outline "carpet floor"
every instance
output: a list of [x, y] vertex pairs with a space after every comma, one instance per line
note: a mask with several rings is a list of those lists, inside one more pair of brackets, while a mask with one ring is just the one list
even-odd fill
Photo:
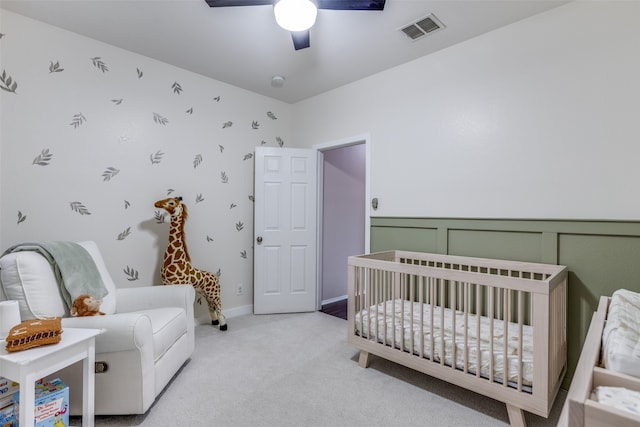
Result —
[[[508, 415], [504, 404], [379, 358], [373, 357], [370, 369], [361, 369], [358, 364], [358, 351], [347, 343], [347, 321], [319, 312], [298, 314], [243, 316], [229, 319], [229, 331], [223, 332], [209, 325], [196, 325], [196, 349], [190, 361], [183, 366], [146, 414], [127, 416], [96, 416], [95, 426], [220, 426], [224, 427], [377, 426], [508, 426]], [[566, 393], [562, 390], [548, 420], [526, 412], [528, 426], [556, 426]], [[72, 425], [80, 425], [80, 417], [71, 417]]]

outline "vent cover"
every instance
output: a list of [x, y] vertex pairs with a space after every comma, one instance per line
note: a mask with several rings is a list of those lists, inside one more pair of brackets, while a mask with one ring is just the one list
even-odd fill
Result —
[[426, 35], [435, 32], [445, 27], [432, 13], [426, 16], [405, 26], [400, 29], [406, 36], [413, 40], [419, 39]]

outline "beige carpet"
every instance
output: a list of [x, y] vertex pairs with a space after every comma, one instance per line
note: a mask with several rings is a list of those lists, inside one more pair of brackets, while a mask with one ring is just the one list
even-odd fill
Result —
[[[219, 426], [223, 427], [352, 426], [508, 426], [507, 412], [504, 404], [381, 359], [374, 357], [370, 369], [361, 369], [357, 362], [358, 352], [346, 342], [347, 321], [319, 312], [300, 314], [257, 316], [250, 315], [229, 319], [229, 331], [223, 332], [208, 325], [197, 325], [196, 330], [196, 349], [192, 358], [169, 384], [147, 414], [138, 416], [97, 416], [95, 426]], [[529, 426], [555, 426], [566, 394], [562, 391], [548, 420], [528, 413], [526, 419]], [[80, 425], [80, 419], [73, 417], [71, 425]]]

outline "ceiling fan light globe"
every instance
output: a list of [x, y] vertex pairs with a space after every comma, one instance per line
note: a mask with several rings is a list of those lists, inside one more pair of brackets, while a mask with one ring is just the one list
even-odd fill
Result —
[[315, 23], [317, 15], [317, 5], [311, 0], [279, 0], [274, 3], [274, 13], [276, 21], [279, 26], [289, 31], [305, 31], [312, 27]]

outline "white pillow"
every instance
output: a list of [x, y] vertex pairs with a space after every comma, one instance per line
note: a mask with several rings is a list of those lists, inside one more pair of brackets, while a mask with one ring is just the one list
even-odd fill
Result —
[[99, 309], [106, 314], [114, 314], [116, 310], [116, 286], [109, 273], [96, 243], [92, 241], [85, 241], [83, 242], [78, 242], [92, 257], [101, 276], [103, 282], [108, 292], [108, 293], [103, 299]]
[[0, 260], [0, 278], [7, 300], [18, 300], [22, 321], [36, 318], [41, 319], [53, 317], [63, 317], [68, 316], [69, 312], [65, 305], [56, 280], [51, 264], [39, 253], [31, 251], [20, 251], [5, 255]]

